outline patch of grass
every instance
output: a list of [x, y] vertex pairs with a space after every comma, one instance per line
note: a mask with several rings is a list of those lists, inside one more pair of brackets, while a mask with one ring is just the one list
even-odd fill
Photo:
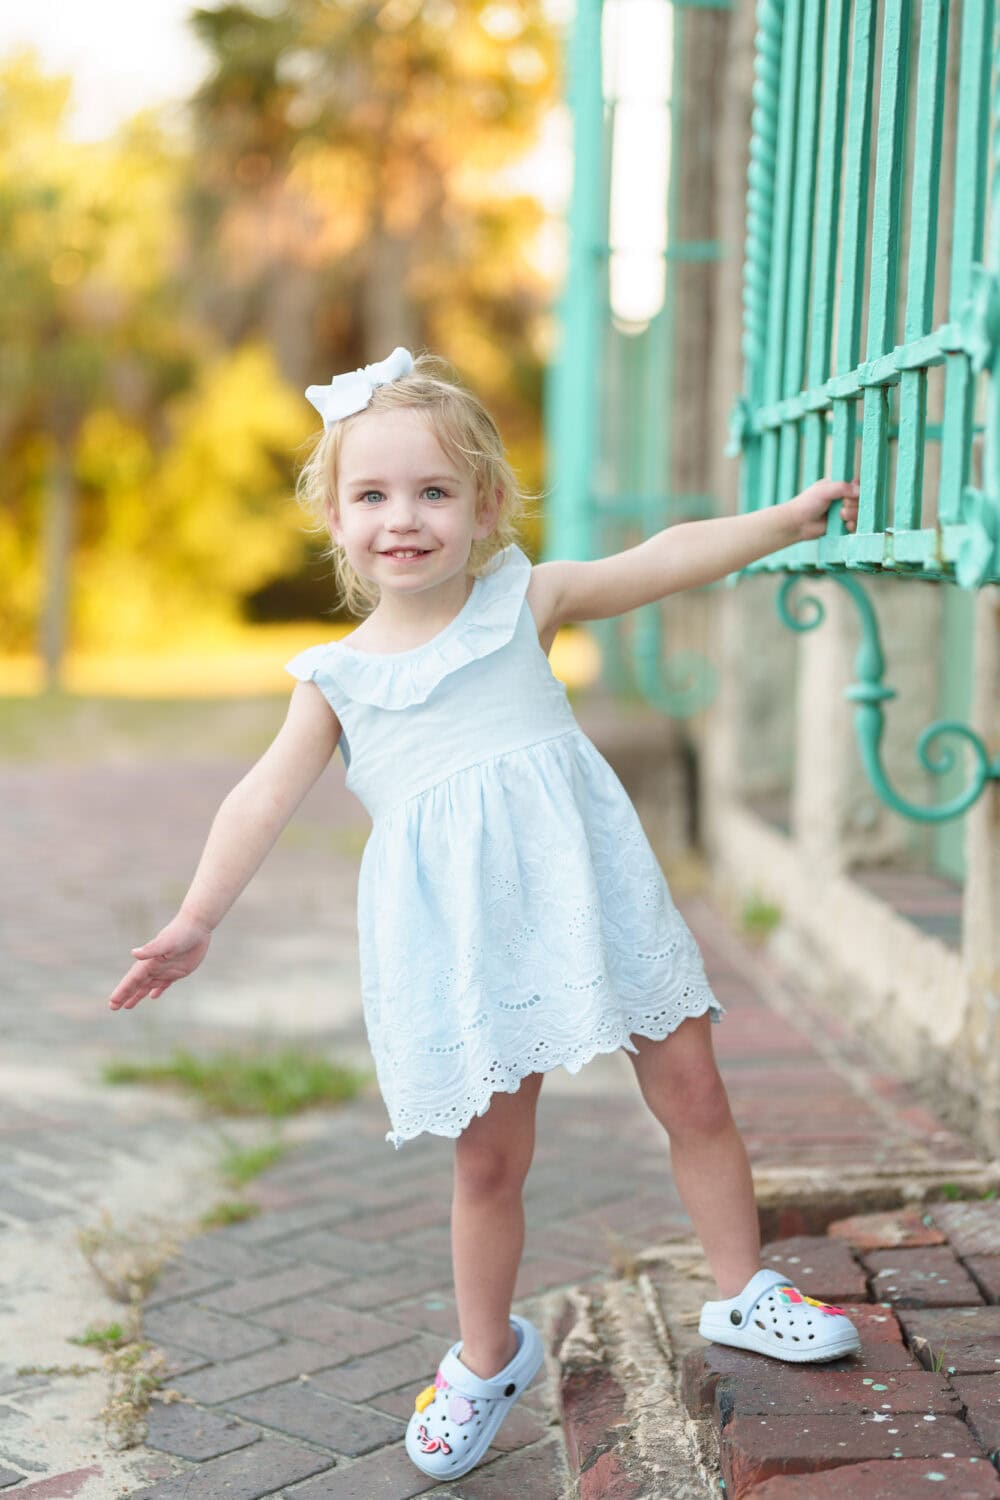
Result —
[[144, 1064], [121, 1062], [107, 1064], [102, 1071], [103, 1080], [109, 1083], [143, 1083], [176, 1087], [198, 1097], [210, 1112], [228, 1115], [264, 1114], [274, 1117], [286, 1116], [310, 1108], [347, 1102], [368, 1082], [369, 1075], [290, 1047], [274, 1054], [246, 1056], [227, 1051], [211, 1058], [197, 1058], [185, 1049], [177, 1049], [169, 1062]]
[[116, 1228], [108, 1211], [103, 1209], [99, 1224], [77, 1230], [77, 1242], [82, 1254], [105, 1289], [115, 1300], [131, 1307], [136, 1301], [144, 1298], [155, 1283], [164, 1264], [176, 1256], [178, 1247], [175, 1237], [157, 1221], [139, 1220], [126, 1230]]
[[[219, 1164], [221, 1174], [229, 1186], [238, 1190], [283, 1157], [289, 1148], [277, 1135], [269, 1141], [245, 1147], [241, 1146], [221, 1131], [225, 1152]], [[199, 1219], [201, 1228], [208, 1229], [244, 1221], [260, 1212], [260, 1205], [237, 1197], [221, 1200]]]
[[105, 1356], [105, 1367], [110, 1383], [108, 1399], [99, 1414], [109, 1446], [116, 1450], [131, 1448], [143, 1442], [148, 1434], [147, 1413], [155, 1395], [167, 1401], [181, 1399], [179, 1392], [162, 1390], [166, 1369], [166, 1357], [142, 1336], [141, 1306], [137, 1303], [132, 1311], [128, 1333], [123, 1342], [108, 1350]]
[[995, 1201], [999, 1195], [996, 1188], [988, 1189], [978, 1193], [960, 1184], [950, 1182], [941, 1184], [935, 1189], [936, 1195], [943, 1199], [954, 1201], [978, 1202]]
[[202, 1215], [199, 1222], [203, 1228], [210, 1229], [244, 1221], [253, 1217], [260, 1212], [260, 1206], [243, 1200], [222, 1200]]
[[227, 1153], [221, 1163], [221, 1171], [231, 1186], [240, 1187], [273, 1165], [285, 1155], [288, 1149], [288, 1145], [278, 1139], [254, 1147], [242, 1148], [227, 1142]]
[[109, 1379], [109, 1396], [99, 1415], [110, 1447], [117, 1450], [133, 1447], [144, 1441], [148, 1428], [146, 1414], [154, 1396], [166, 1401], [183, 1399], [177, 1391], [161, 1391], [166, 1369], [166, 1358], [143, 1337], [142, 1305], [166, 1261], [174, 1258], [179, 1250], [173, 1232], [155, 1219], [139, 1219], [127, 1228], [118, 1228], [105, 1208], [98, 1224], [77, 1230], [77, 1242], [88, 1264], [106, 1290], [115, 1300], [128, 1304], [124, 1322], [107, 1324], [103, 1329], [90, 1327], [82, 1336], [68, 1341], [100, 1347], [104, 1349], [104, 1366]]
[[68, 1338], [68, 1342], [83, 1346], [98, 1346], [106, 1349], [118, 1347], [127, 1341], [123, 1325], [117, 1322], [111, 1322], [103, 1328], [96, 1328], [89, 1326], [82, 1335]]
[[766, 939], [780, 923], [783, 915], [780, 908], [753, 894], [744, 904], [740, 919], [742, 929], [745, 935], [758, 940]]

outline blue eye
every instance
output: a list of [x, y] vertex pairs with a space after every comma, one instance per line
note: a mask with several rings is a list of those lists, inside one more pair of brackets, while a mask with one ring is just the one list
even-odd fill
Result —
[[373, 490], [364, 493], [360, 498], [363, 502], [368, 500], [371, 496], [375, 496], [379, 498], [382, 498], [381, 492]]
[[435, 486], [429, 486], [426, 493], [433, 498], [434, 496], [445, 497], [445, 491]]

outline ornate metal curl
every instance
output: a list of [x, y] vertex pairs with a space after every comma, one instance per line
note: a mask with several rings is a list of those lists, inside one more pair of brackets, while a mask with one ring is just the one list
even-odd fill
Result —
[[[952, 720], [935, 721], [921, 733], [916, 747], [919, 760], [927, 771], [938, 776], [952, 770], [956, 761], [955, 751], [946, 745], [933, 754], [932, 745], [946, 735], [957, 737], [972, 751], [976, 764], [970, 785], [955, 798], [933, 807], [924, 807], [900, 796], [890, 785], [881, 762], [881, 743], [884, 726], [882, 703], [897, 696], [894, 690], [883, 684], [884, 664], [877, 619], [870, 599], [857, 579], [849, 575], [827, 574], [849, 593], [860, 614], [862, 633], [855, 664], [856, 682], [845, 691], [845, 696], [856, 704], [854, 719], [858, 745], [868, 779], [881, 800], [895, 811], [918, 822], [940, 823], [961, 815], [978, 799], [989, 780], [1000, 779], [1000, 756], [991, 761], [988, 749], [980, 737], [966, 725]], [[798, 604], [812, 607], [811, 618], [796, 617], [789, 605], [789, 593], [803, 579], [793, 575], [782, 584], [777, 600], [778, 616], [791, 628], [801, 632], [815, 628], [826, 618], [822, 602], [809, 595]]]
[[632, 642], [632, 661], [635, 679], [640, 692], [651, 705], [669, 717], [678, 718], [689, 717], [708, 705], [714, 699], [718, 683], [717, 674], [709, 661], [694, 652], [682, 651], [664, 657], [661, 610], [658, 604], [650, 604], [638, 610]]
[[647, 605], [635, 612], [631, 651], [627, 649], [615, 620], [594, 621], [602, 650], [611, 675], [619, 681], [631, 679], [640, 696], [654, 708], [671, 718], [685, 718], [693, 715], [713, 702], [718, 686], [718, 675], [710, 662], [695, 652], [682, 651], [665, 656], [663, 650], [662, 624], [658, 605]]

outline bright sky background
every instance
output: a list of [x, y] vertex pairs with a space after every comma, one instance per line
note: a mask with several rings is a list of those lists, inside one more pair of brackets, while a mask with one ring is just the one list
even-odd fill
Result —
[[45, 72], [70, 73], [74, 78], [74, 105], [69, 132], [77, 139], [97, 139], [110, 133], [116, 125], [140, 108], [184, 97], [200, 81], [207, 61], [185, 20], [192, 7], [190, 0], [8, 0], [0, 8], [0, 55], [27, 43], [37, 49]]
[[[67, 120], [67, 134], [79, 141], [102, 139], [140, 108], [181, 102], [196, 88], [209, 63], [186, 20], [197, 0], [5, 0], [0, 0], [0, 57], [26, 44], [38, 51], [44, 72], [70, 74], [73, 79], [73, 102]], [[555, 276], [561, 268], [565, 247], [558, 221], [567, 208], [571, 174], [570, 120], [565, 108], [553, 111], [543, 123], [539, 146], [523, 161], [503, 175], [511, 190], [535, 192], [553, 218], [540, 236], [535, 255], [541, 270]], [[550, 15], [556, 23], [567, 24], [572, 14], [572, 0], [547, 0]], [[217, 0], [199, 0], [204, 7]]]
[[[71, 74], [74, 80], [73, 106], [68, 119], [68, 134], [79, 141], [101, 139], [140, 108], [184, 100], [198, 84], [209, 63], [186, 20], [196, 3], [210, 7], [216, 0], [79, 0], [9, 0], [0, 6], [0, 57], [25, 44], [35, 47], [45, 72]], [[539, 148], [518, 168], [508, 174], [513, 186], [536, 192], [553, 214], [565, 210], [569, 180], [569, 121], [564, 112], [556, 112], [544, 122]], [[572, 13], [572, 0], [548, 0], [548, 12], [557, 23], [567, 24]]]

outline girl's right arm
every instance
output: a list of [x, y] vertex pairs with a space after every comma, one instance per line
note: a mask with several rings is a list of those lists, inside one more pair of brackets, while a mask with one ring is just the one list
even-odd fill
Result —
[[132, 1008], [145, 996], [158, 997], [176, 980], [190, 974], [206, 954], [212, 932], [255, 873], [286, 824], [333, 755], [340, 738], [342, 726], [314, 682], [298, 682], [293, 691], [285, 722], [268, 749], [223, 801], [212, 824], [195, 876], [176, 916], [152, 941], [132, 950], [135, 963], [109, 997], [110, 1009]]

